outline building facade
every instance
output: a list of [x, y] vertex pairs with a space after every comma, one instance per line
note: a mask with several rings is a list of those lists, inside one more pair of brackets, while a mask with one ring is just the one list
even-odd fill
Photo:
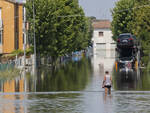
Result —
[[10, 53], [15, 50], [19, 49], [23, 49], [23, 42], [24, 26], [24, 11], [23, 2], [21, 2], [17, 0], [1, 0], [0, 3], [0, 54], [5, 54]]
[[93, 60], [94, 67], [94, 71], [98, 77], [100, 73], [101, 77], [103, 77], [104, 73], [106, 70], [110, 72], [111, 73], [112, 73], [113, 67], [115, 60], [115, 50], [116, 46], [115, 42], [112, 38], [112, 33], [110, 28], [111, 26], [111, 22], [108, 20], [94, 20], [92, 24], [94, 29], [92, 41], [93, 41], [93, 51], [94, 55]]
[[112, 33], [110, 29], [111, 25], [111, 22], [108, 20], [95, 20], [92, 24], [94, 29], [93, 36], [92, 41], [93, 39], [93, 43], [94, 55], [100, 55], [105, 57], [109, 57], [112, 56], [111, 50], [114, 50], [116, 45], [114, 40], [112, 38]]

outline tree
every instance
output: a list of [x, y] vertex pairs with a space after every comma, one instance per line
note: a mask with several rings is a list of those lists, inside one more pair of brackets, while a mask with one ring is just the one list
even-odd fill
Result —
[[149, 59], [150, 47], [150, 19], [149, 21], [150, 15], [149, 11], [150, 9], [150, 1], [143, 0], [138, 2], [137, 1], [136, 6], [137, 7], [134, 11], [135, 22], [133, 24], [133, 29], [132, 29], [134, 34], [137, 36], [141, 43], [143, 52], [144, 52], [144, 57], [142, 58], [145, 64], [148, 64]]
[[[82, 8], [80, 6], [79, 8], [78, 0], [34, 0], [35, 6], [35, 14], [36, 16], [35, 20], [36, 28], [37, 52], [44, 56], [50, 56], [54, 59], [56, 59], [60, 56], [62, 56], [66, 54], [68, 54], [74, 51], [81, 50], [87, 47], [89, 43], [90, 38], [91, 38], [89, 33], [90, 27], [90, 23], [87, 18], [86, 18]], [[32, 24], [34, 20], [33, 21], [32, 10], [33, 12], [32, 5], [32, 0], [28, 0], [26, 5], [27, 11], [27, 18], [28, 20], [31, 24], [30, 28], [30, 32], [32, 32], [33, 28]]]
[[112, 11], [112, 16], [113, 18], [112, 25], [111, 29], [113, 34], [113, 37], [116, 41], [116, 38], [119, 34], [124, 33], [132, 33], [132, 22], [134, 21], [133, 16], [133, 12], [132, 8], [134, 7], [135, 0], [121, 0], [117, 2], [115, 7]]
[[112, 23], [112, 29], [113, 37], [115, 40], [117, 36], [121, 33], [123, 33], [128, 32], [133, 34], [137, 37], [141, 44], [144, 55], [142, 59], [142, 61], [146, 64], [148, 64], [149, 59], [150, 47], [150, 19], [149, 21], [150, 15], [149, 11], [150, 9], [150, 1], [144, 0], [121, 0], [117, 2], [115, 7], [112, 11], [113, 20]]

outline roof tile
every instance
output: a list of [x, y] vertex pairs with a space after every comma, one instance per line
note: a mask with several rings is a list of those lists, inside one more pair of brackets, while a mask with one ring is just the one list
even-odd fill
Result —
[[110, 29], [111, 25], [111, 22], [108, 20], [94, 20], [92, 24], [93, 28], [96, 29]]

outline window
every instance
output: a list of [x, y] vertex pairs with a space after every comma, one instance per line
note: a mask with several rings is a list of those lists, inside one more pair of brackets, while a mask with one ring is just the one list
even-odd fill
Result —
[[103, 32], [99, 32], [99, 37], [102, 37], [104, 35]]
[[106, 44], [104, 43], [97, 43], [96, 46], [96, 55], [100, 57], [106, 57]]
[[23, 45], [24, 43], [24, 32], [23, 34]]
[[23, 21], [27, 20], [26, 19], [26, 15], [25, 17], [26, 11], [24, 5], [22, 9], [22, 13]]
[[0, 10], [0, 21], [2, 19], [1, 14], [1, 7]]
[[0, 44], [2, 44], [2, 16], [1, 18], [2, 14], [1, 15], [2, 10], [1, 12], [2, 9], [0, 7]]
[[[15, 48], [16, 50], [19, 49], [19, 18], [14, 18], [14, 22], [15, 32]], [[14, 16], [17, 17], [19, 16], [19, 5], [17, 4], [15, 4], [14, 11]]]
[[2, 30], [0, 30], [0, 44], [2, 44]]

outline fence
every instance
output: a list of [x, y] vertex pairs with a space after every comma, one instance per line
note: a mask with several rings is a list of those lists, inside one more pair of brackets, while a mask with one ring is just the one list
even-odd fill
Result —
[[[24, 66], [24, 57], [21, 57], [17, 58], [17, 56], [15, 60], [9, 60], [9, 61], [4, 63], [0, 63], [0, 71], [4, 71], [8, 69], [19, 68], [17, 69], [22, 69]], [[33, 64], [33, 55], [31, 55], [31, 58], [26, 58], [26, 66], [32, 66]]]
[[0, 71], [4, 71], [8, 69], [13, 69], [15, 66], [15, 62], [14, 61], [10, 61], [6, 63], [0, 63]]

